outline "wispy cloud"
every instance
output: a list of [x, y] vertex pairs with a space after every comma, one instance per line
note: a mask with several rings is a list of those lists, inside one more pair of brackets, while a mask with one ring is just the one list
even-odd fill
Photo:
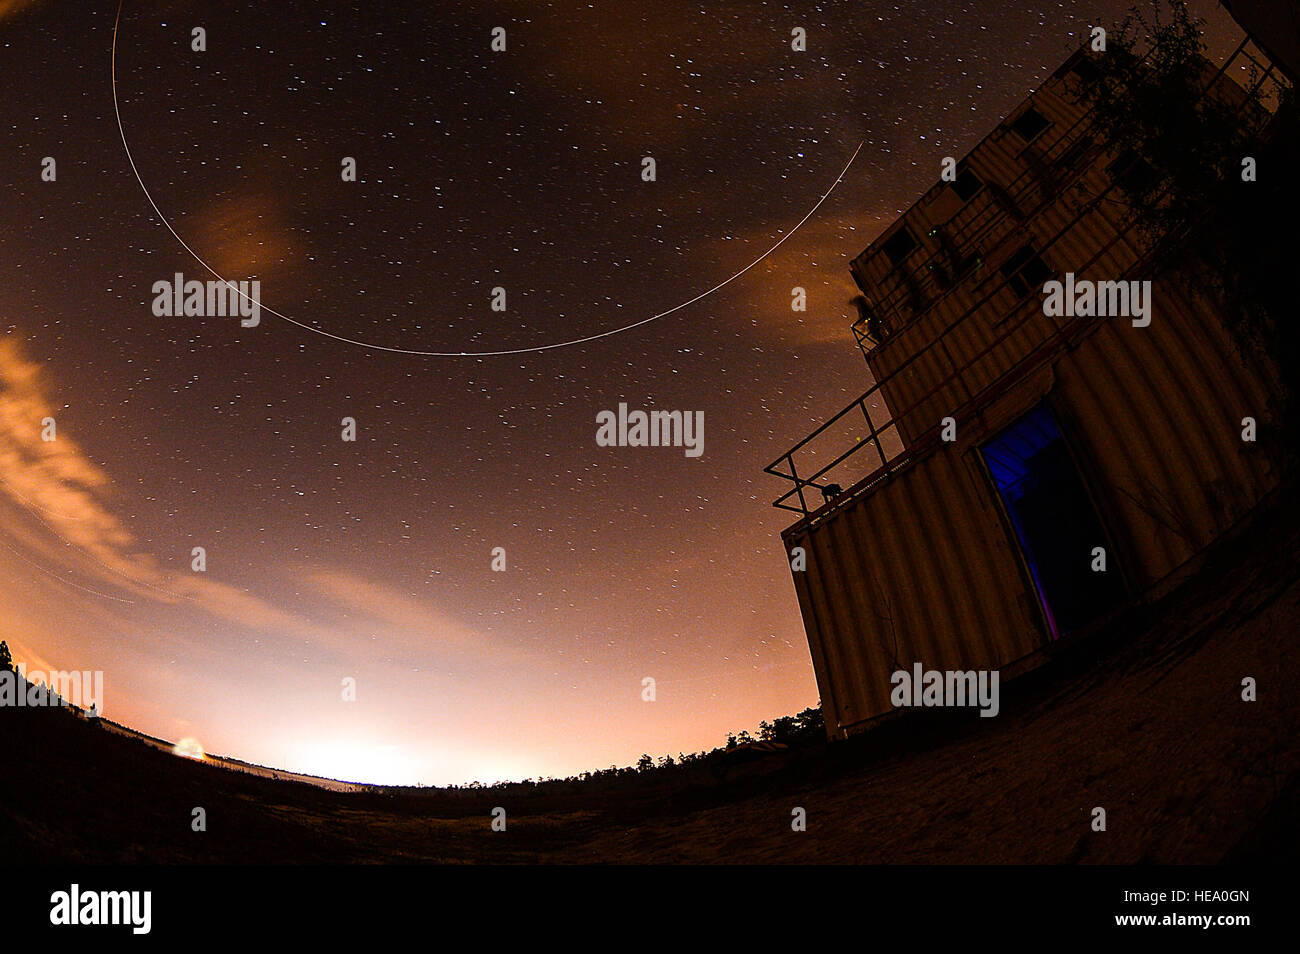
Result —
[[329, 600], [376, 624], [378, 632], [384, 632], [386, 645], [396, 649], [424, 653], [434, 657], [475, 656], [501, 663], [520, 662], [531, 658], [525, 652], [485, 639], [484, 635], [420, 600], [347, 572], [329, 569], [311, 569], [304, 572], [306, 581]]
[[[41, 367], [24, 356], [16, 340], [0, 341], [0, 500], [8, 506], [3, 543], [34, 573], [49, 577], [52, 595], [62, 587], [83, 597], [127, 604], [130, 615], [145, 621], [147, 605], [173, 607], [186, 605], [224, 622], [282, 640], [309, 639], [322, 651], [346, 652], [352, 635], [334, 623], [338, 618], [367, 621], [387, 648], [404, 653], [425, 652], [434, 658], [465, 654], [485, 661], [504, 662], [520, 658], [518, 653], [493, 644], [443, 612], [352, 573], [311, 567], [285, 568], [282, 582], [288, 591], [308, 586], [336, 605], [324, 623], [316, 613], [290, 608], [209, 575], [165, 565], [142, 546], [129, 526], [113, 511], [117, 487], [104, 470], [94, 463], [67, 428], [59, 428], [57, 408], [43, 385]], [[55, 440], [42, 440], [43, 419], [54, 418]]]
[[[845, 226], [841, 217], [813, 217], [786, 242], [739, 280], [731, 293], [731, 310], [746, 320], [753, 333], [767, 345], [798, 349], [826, 345], [852, 349], [853, 339], [849, 328], [856, 314], [850, 300], [859, 293], [848, 271], [849, 260], [868, 243], [863, 234]], [[728, 241], [714, 243], [711, 254], [720, 260], [737, 261], [748, 256], [750, 260], [772, 246], [781, 235], [760, 227]], [[793, 311], [793, 288], [803, 288], [806, 295], [806, 311]]]
[[244, 187], [235, 194], [208, 200], [199, 211], [194, 224], [195, 236], [186, 239], [217, 273], [231, 281], [255, 276], [263, 280], [290, 268], [303, 258], [303, 251], [293, 234], [284, 205], [276, 196]]

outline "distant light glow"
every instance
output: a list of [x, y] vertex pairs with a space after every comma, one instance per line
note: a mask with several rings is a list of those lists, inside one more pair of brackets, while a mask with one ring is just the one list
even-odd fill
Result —
[[173, 746], [173, 753], [183, 757], [199, 760], [205, 759], [206, 755], [200, 743], [195, 739], [191, 737], [184, 737]]

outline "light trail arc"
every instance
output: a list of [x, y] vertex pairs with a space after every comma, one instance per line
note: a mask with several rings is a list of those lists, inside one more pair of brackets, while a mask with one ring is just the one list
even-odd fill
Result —
[[[626, 332], [673, 314], [699, 302], [730, 284], [769, 257], [813, 216], [844, 178], [862, 149], [864, 142], [860, 141], [840, 173], [809, 211], [768, 249], [739, 271], [705, 291], [686, 301], [649, 317], [612, 329], [565, 341], [514, 349], [477, 351], [428, 351], [387, 346], [346, 337], [299, 321], [265, 304], [260, 304], [260, 309], [290, 324], [307, 331], [343, 343], [375, 351], [422, 357], [498, 357], [541, 352], [584, 344]], [[183, 239], [157, 205], [136, 166], [125, 132], [118, 100], [116, 62], [120, 19], [125, 0], [120, 0], [113, 28], [111, 54], [111, 90], [116, 121], [124, 150], [133, 175], [158, 218], [183, 248], [209, 273], [219, 281], [230, 284]]]

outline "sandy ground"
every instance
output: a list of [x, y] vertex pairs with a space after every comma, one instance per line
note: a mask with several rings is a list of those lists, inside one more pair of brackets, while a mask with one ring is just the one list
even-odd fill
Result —
[[[55, 711], [0, 709], [0, 861], [183, 862], [560, 862], [1211, 863], [1297, 857], [1297, 634], [1300, 630], [1300, 537], [1289, 515], [1219, 549], [1195, 579], [1159, 604], [1142, 607], [1036, 672], [1003, 686], [1001, 715], [994, 719], [919, 712], [852, 743], [796, 752], [686, 786], [650, 780], [618, 793], [591, 786], [560, 794], [471, 792], [384, 795], [333, 791], [193, 762]], [[491, 832], [488, 817], [498, 804], [508, 810], [507, 832]], [[1258, 680], [1258, 702], [1240, 701], [1244, 676]], [[192, 807], [207, 809], [208, 831], [190, 831]], [[807, 811], [807, 832], [790, 830], [795, 806]], [[1091, 831], [1092, 809], [1106, 809], [1107, 831]]]

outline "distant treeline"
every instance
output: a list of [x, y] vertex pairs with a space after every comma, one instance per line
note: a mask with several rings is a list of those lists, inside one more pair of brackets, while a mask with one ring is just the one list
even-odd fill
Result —
[[666, 754], [656, 758], [647, 753], [632, 765], [620, 767], [616, 765], [563, 778], [528, 779], [487, 784], [476, 781], [461, 785], [435, 786], [379, 786], [380, 791], [395, 794], [408, 794], [414, 792], [460, 792], [490, 790], [508, 793], [521, 790], [562, 794], [580, 787], [605, 786], [617, 788], [641, 786], [647, 783], [683, 783], [696, 776], [720, 777], [733, 766], [762, 759], [767, 756], [823, 744], [826, 740], [821, 703], [793, 715], [760, 722], [756, 737], [745, 730], [729, 733], [724, 746], [693, 753]]
[[[460, 785], [438, 786], [388, 786], [346, 783], [346, 789], [392, 794], [435, 793], [463, 794], [485, 790], [504, 792], [521, 791], [563, 794], [581, 787], [588, 790], [592, 787], [630, 788], [663, 782], [672, 785], [687, 783], [698, 777], [721, 778], [733, 767], [781, 753], [820, 745], [826, 741], [821, 703], [790, 716], [760, 722], [755, 736], [747, 730], [728, 733], [724, 745], [707, 751], [661, 755], [658, 759], [647, 753], [631, 765], [621, 767], [616, 765], [563, 778], [530, 779], [487, 784], [476, 781]], [[311, 776], [246, 763], [233, 759], [210, 756], [209, 763], [231, 770], [289, 781], [311, 781]], [[172, 744], [128, 728], [114, 726], [124, 734], [168, 751]], [[0, 640], [0, 669], [16, 670], [7, 644]], [[87, 713], [60, 699], [54, 708], [64, 708], [83, 719]], [[50, 691], [51, 702], [58, 694]]]

